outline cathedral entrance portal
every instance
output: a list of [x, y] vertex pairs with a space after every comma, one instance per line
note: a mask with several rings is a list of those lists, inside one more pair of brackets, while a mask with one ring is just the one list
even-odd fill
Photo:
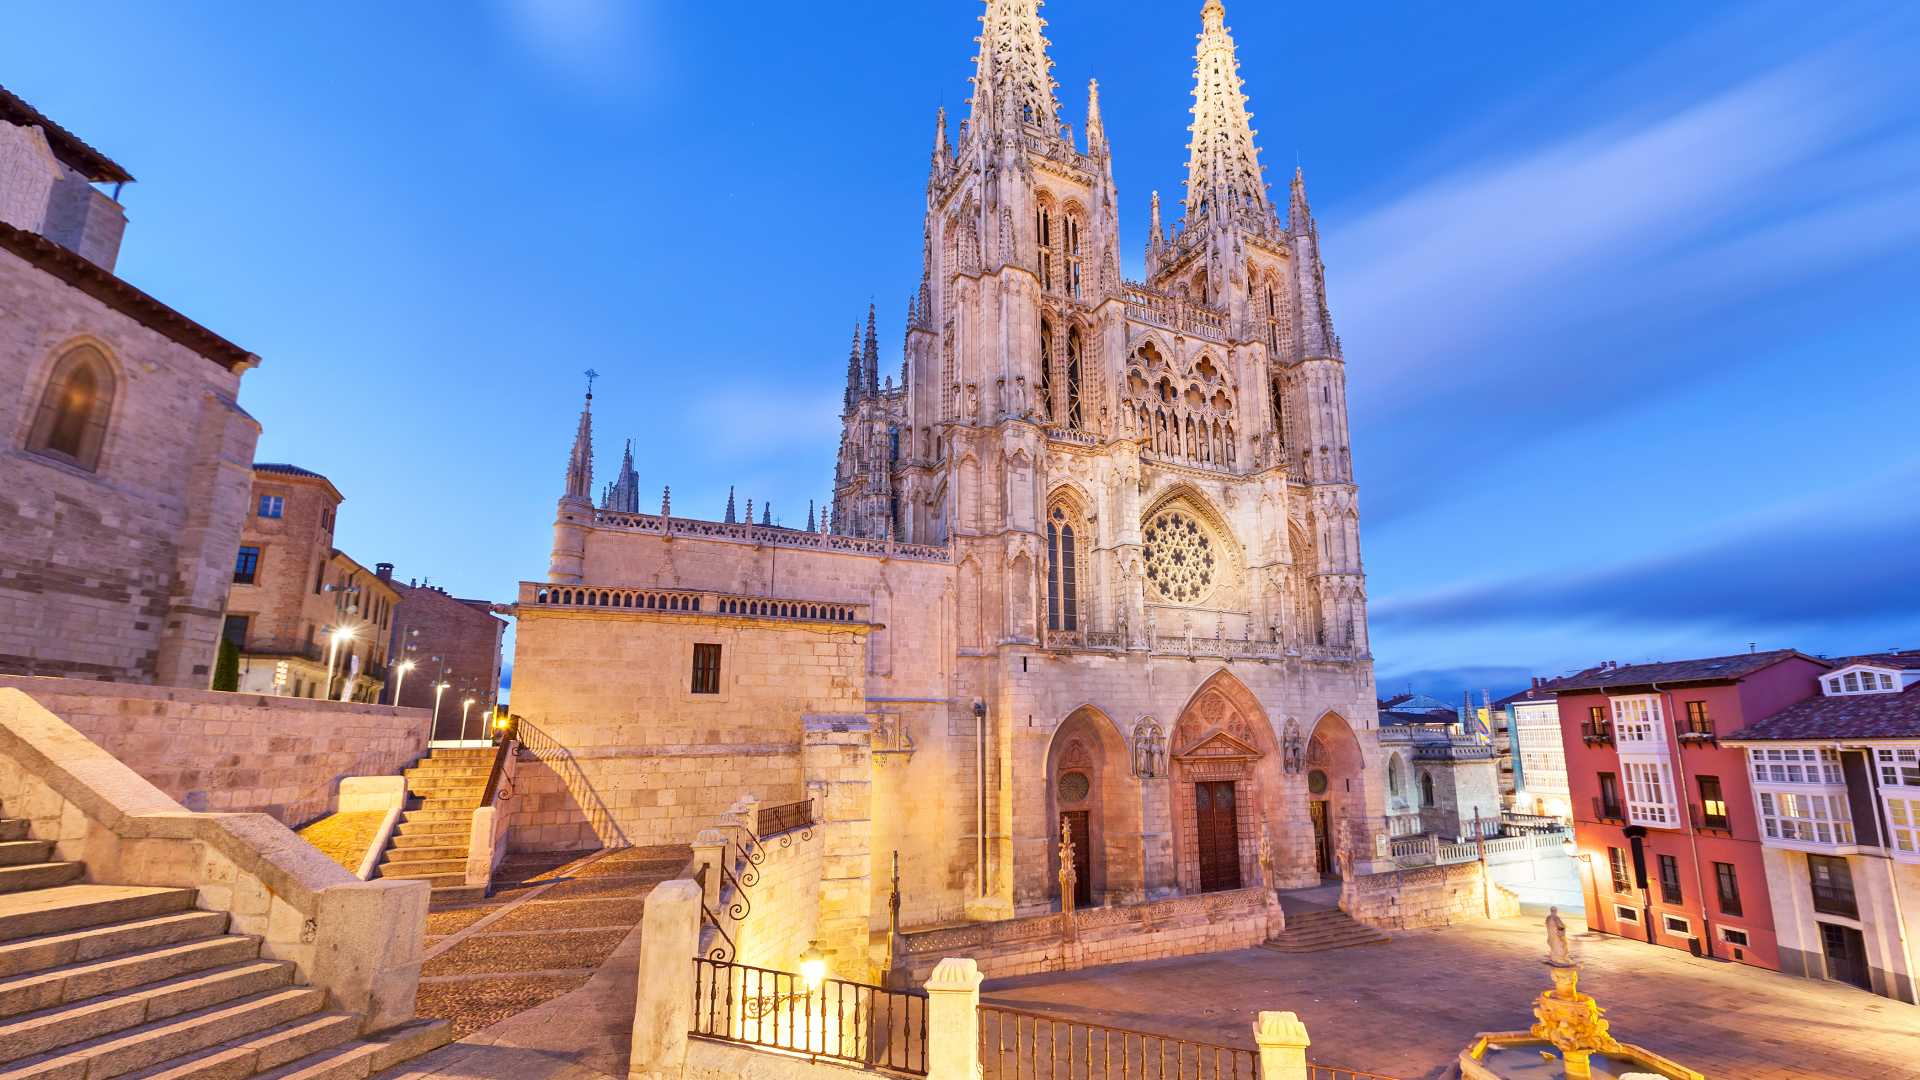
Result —
[[1199, 888], [1204, 892], [1241, 887], [1236, 813], [1235, 783], [1228, 781], [1209, 781], [1194, 784], [1199, 862]]
[[1223, 670], [1203, 683], [1175, 723], [1171, 739], [1171, 784], [1177, 882], [1181, 891], [1190, 893], [1243, 887], [1260, 882], [1258, 842], [1264, 828], [1278, 853], [1285, 852], [1285, 823], [1280, 813], [1281, 762], [1271, 725], [1250, 690]]
[[1328, 802], [1323, 799], [1314, 799], [1309, 802], [1310, 815], [1313, 829], [1316, 865], [1318, 871], [1323, 877], [1333, 874], [1333, 862], [1329, 831]]
[[1130, 758], [1126, 742], [1106, 716], [1089, 705], [1073, 711], [1056, 731], [1048, 752], [1045, 797], [1025, 800], [1033, 815], [1027, 819], [1045, 853], [1046, 879], [1033, 882], [1037, 889], [1021, 901], [1059, 900], [1059, 851], [1063, 825], [1073, 842], [1074, 904], [1079, 908], [1144, 899], [1144, 859], [1139, 790], [1129, 768]]

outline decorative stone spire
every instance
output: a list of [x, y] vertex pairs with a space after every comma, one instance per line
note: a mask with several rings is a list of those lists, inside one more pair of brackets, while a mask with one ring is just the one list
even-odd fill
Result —
[[809, 500], [809, 505], [806, 528], [806, 531], [810, 533], [815, 531], [815, 504], [813, 500]]
[[1302, 357], [1341, 357], [1340, 341], [1334, 331], [1326, 298], [1324, 267], [1318, 249], [1317, 226], [1313, 219], [1307, 199], [1302, 171], [1298, 166], [1291, 186], [1289, 213], [1289, 234], [1294, 253], [1302, 316], [1299, 338]]
[[625, 443], [622, 465], [614, 482], [607, 486], [602, 505], [603, 509], [627, 513], [638, 513], [638, 479], [633, 460], [632, 442], [629, 438]]
[[1297, 164], [1295, 174], [1290, 184], [1289, 229], [1296, 232], [1305, 231], [1314, 227], [1312, 217], [1305, 190], [1303, 172]]
[[566, 474], [564, 499], [580, 501], [591, 507], [592, 473], [592, 432], [591, 419], [592, 383], [598, 373], [588, 370], [588, 389], [578, 423], [575, 440], [571, 449]]
[[753, 508], [754, 504], [751, 497], [746, 502], [745, 524], [753, 525]]
[[850, 412], [861, 396], [862, 377], [859, 327], [856, 322], [848, 361], [847, 382], [844, 399], [844, 409]]
[[670, 486], [663, 486], [663, 490], [660, 514], [661, 518], [667, 518], [671, 517]]
[[1196, 54], [1195, 86], [1185, 211], [1188, 228], [1210, 215], [1229, 217], [1242, 208], [1272, 212], [1257, 159], [1251, 119], [1238, 70], [1233, 39], [1224, 22], [1225, 12], [1221, 0], [1207, 0], [1202, 12], [1203, 26]]
[[1089, 154], [1097, 154], [1104, 150], [1105, 146], [1104, 128], [1100, 110], [1098, 81], [1089, 79], [1086, 131]]
[[768, 526], [772, 525], [770, 500], [763, 507], [761, 525]]
[[730, 484], [724, 515], [724, 523], [731, 524], [736, 524], [735, 489]]
[[933, 167], [935, 172], [944, 172], [952, 159], [952, 153], [947, 134], [946, 114], [943, 105], [937, 110], [936, 127], [936, 135], [933, 151]]
[[1046, 24], [1037, 11], [1042, 0], [985, 0], [976, 66], [970, 120], [973, 130], [994, 126], [1004, 118], [1036, 126], [1049, 135], [1059, 132], [1059, 111], [1043, 29]]
[[878, 351], [876, 327], [876, 306], [870, 301], [862, 357], [865, 392], [869, 396], [878, 392]]

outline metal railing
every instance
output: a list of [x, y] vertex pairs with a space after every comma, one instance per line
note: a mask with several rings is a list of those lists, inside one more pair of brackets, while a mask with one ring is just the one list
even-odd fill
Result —
[[1618, 803], [1608, 802], [1596, 795], [1592, 800], [1594, 820], [1598, 822], [1611, 822], [1624, 824], [1626, 819], [1623, 806]]
[[757, 813], [755, 841], [773, 837], [797, 829], [810, 827], [813, 823], [812, 798], [795, 802], [760, 808]]
[[980, 1060], [984, 1080], [1257, 1080], [1260, 1074], [1258, 1051], [1106, 1026], [985, 1004], [979, 1006]]
[[1338, 1067], [1317, 1065], [1309, 1063], [1307, 1067], [1307, 1080], [1395, 1080], [1395, 1078], [1380, 1074]]
[[1581, 736], [1583, 741], [1591, 745], [1613, 745], [1615, 740], [1612, 722], [1604, 721], [1597, 723], [1590, 721], [1583, 721], [1581, 725]]
[[1732, 834], [1730, 818], [1727, 814], [1712, 815], [1706, 813], [1701, 805], [1696, 803], [1688, 803], [1690, 820], [1694, 829], [1700, 831], [1719, 831]]
[[809, 985], [802, 975], [695, 956], [695, 988], [691, 1036], [787, 1051], [818, 1060], [829, 1060], [916, 1076], [927, 1075], [928, 1000], [924, 992], [888, 990], [877, 986], [828, 978]]

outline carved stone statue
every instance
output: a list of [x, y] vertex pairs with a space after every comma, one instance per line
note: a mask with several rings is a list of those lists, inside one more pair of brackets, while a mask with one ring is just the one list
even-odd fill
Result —
[[1063, 817], [1061, 823], [1061, 835], [1059, 849], [1059, 879], [1061, 890], [1061, 911], [1069, 915], [1074, 909], [1077, 880], [1077, 872], [1075, 868], [1075, 850], [1068, 821]]
[[1263, 819], [1261, 823], [1257, 851], [1258, 864], [1261, 872], [1261, 883], [1263, 888], [1270, 889], [1274, 888], [1273, 865], [1273, 847], [1267, 823]]
[[1548, 964], [1554, 967], [1572, 967], [1565, 924], [1558, 914], [1557, 907], [1551, 907], [1545, 922], [1548, 941]]

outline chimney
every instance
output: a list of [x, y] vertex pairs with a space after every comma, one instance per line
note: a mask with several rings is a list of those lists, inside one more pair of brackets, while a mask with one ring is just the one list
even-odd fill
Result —
[[389, 582], [391, 581], [394, 568], [394, 564], [387, 562], [376, 563], [375, 573], [377, 578], [383, 582]]

